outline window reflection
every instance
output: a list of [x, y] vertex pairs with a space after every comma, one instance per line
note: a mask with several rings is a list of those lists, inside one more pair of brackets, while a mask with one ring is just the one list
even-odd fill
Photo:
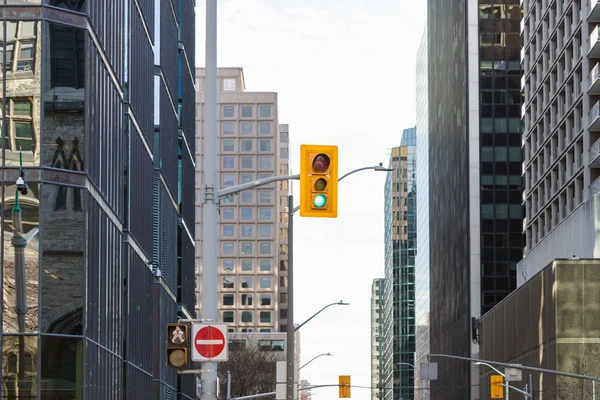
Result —
[[10, 400], [36, 398], [37, 392], [37, 336], [10, 336], [4, 335], [2, 345], [2, 375], [3, 385], [2, 398]]
[[[60, 8], [85, 13], [86, 11], [86, 0], [46, 0], [46, 4]], [[36, 1], [39, 3], [39, 0], [33, 0]]]
[[[6, 84], [7, 97], [5, 111], [0, 106], [0, 117], [4, 115], [6, 127], [0, 126], [2, 133], [2, 143], [5, 149], [6, 165], [19, 165], [22, 159], [23, 165], [40, 165], [40, 93], [41, 63], [41, 41], [37, 40], [40, 36], [41, 23], [37, 21], [8, 21], [0, 24], [0, 80]], [[6, 37], [2, 36], [4, 24], [6, 28]]]
[[77, 338], [52, 337], [42, 336], [41, 345], [41, 398], [46, 399], [62, 399], [67, 400], [83, 398], [82, 392], [83, 386], [82, 363], [83, 359], [82, 340]]
[[81, 198], [83, 189], [47, 184], [42, 185], [42, 201], [44, 205], [41, 216], [45, 239], [42, 243], [42, 281], [41, 288], [42, 294], [41, 331], [59, 334], [82, 334], [84, 281], [84, 216]]
[[43, 163], [47, 166], [74, 171], [84, 171], [85, 125], [85, 30], [50, 23], [48, 25], [49, 39], [45, 44], [45, 51], [49, 60], [43, 68], [47, 72], [43, 87], [44, 111], [44, 146]]
[[17, 192], [16, 185], [6, 185], [5, 192], [3, 213], [4, 247], [4, 271], [3, 332], [33, 332], [38, 330], [39, 250], [39, 185], [30, 183], [26, 196]]

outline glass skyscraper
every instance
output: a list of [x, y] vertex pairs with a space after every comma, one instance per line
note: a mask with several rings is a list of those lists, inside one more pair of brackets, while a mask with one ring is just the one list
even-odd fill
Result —
[[194, 3], [190, 0], [102, 0], [4, 0], [0, 6], [0, 64], [2, 146], [0, 155], [2, 220], [0, 260], [2, 264], [2, 331], [1, 336], [2, 372], [1, 397], [5, 399], [162, 398], [194, 398], [195, 378], [181, 377], [165, 366], [165, 324], [194, 316], [194, 79]]
[[416, 127], [403, 130], [400, 146], [393, 148], [389, 166], [394, 171], [388, 172], [385, 187], [385, 204], [384, 208], [385, 222], [385, 277], [383, 293], [383, 329], [381, 342], [383, 363], [381, 372], [382, 380], [382, 398], [387, 399], [403, 398], [412, 400], [414, 387], [414, 370], [410, 365], [414, 364], [415, 341], [415, 261], [417, 241], [416, 178]]

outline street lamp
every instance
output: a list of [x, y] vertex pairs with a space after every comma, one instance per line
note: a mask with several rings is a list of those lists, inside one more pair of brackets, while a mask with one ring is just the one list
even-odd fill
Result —
[[[473, 364], [478, 365], [484, 365], [495, 371], [498, 374], [505, 378], [505, 374], [493, 366], [487, 363], [483, 362], [476, 362]], [[507, 383], [505, 386], [505, 400], [508, 400], [509, 398], [509, 387]]]
[[325, 353], [323, 353], [318, 355], [314, 357], [309, 361], [304, 364], [297, 369], [299, 370], [303, 368], [309, 364], [313, 361], [320, 357], [325, 356], [332, 356], [334, 355], [329, 352]]
[[299, 325], [294, 328], [294, 332], [298, 330], [307, 323], [323, 311], [329, 307], [336, 305], [349, 305], [349, 303], [346, 303], [341, 300], [338, 302], [331, 303], [325, 306], [306, 320]]

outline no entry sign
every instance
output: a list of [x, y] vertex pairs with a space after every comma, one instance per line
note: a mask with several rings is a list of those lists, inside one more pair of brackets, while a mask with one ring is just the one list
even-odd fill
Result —
[[228, 330], [227, 325], [223, 324], [213, 325], [197, 323], [192, 325], [192, 361], [227, 361], [228, 357], [228, 345], [227, 334]]

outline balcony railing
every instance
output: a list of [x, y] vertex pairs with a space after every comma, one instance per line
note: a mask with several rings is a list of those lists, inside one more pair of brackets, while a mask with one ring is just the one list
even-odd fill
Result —
[[589, 166], [593, 168], [600, 168], [600, 139], [599, 139], [590, 147], [589, 154]]
[[600, 101], [599, 101], [595, 103], [595, 104], [590, 110], [588, 114], [589, 128], [590, 131], [600, 131]]
[[589, 39], [590, 47], [590, 49], [588, 53], [588, 56], [592, 58], [600, 58], [600, 35], [599, 26], [596, 26], [592, 32]]
[[588, 22], [600, 22], [600, 1], [598, 0], [591, 0], [590, 3], [590, 12], [588, 16]]
[[597, 178], [590, 186], [590, 196], [592, 196], [600, 193], [600, 178]]

